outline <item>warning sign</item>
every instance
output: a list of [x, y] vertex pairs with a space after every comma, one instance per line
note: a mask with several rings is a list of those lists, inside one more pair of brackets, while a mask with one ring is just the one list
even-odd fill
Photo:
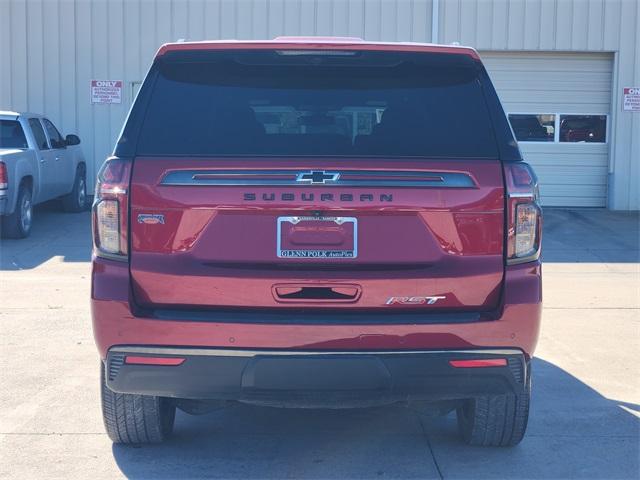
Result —
[[104, 80], [91, 80], [91, 104], [118, 104], [122, 103], [122, 81]]
[[623, 90], [623, 110], [625, 111], [640, 112], [640, 87], [625, 87]]

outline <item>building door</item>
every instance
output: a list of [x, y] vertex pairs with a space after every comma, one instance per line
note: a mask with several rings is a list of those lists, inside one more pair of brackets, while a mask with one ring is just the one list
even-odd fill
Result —
[[611, 124], [610, 116], [613, 55], [601, 53], [481, 52], [481, 56], [509, 117], [524, 157], [535, 169], [539, 178], [542, 203], [547, 206], [605, 207], [607, 198], [608, 159]]

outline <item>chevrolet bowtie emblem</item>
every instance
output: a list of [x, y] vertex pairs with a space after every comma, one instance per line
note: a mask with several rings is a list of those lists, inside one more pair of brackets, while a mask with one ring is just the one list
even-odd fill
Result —
[[333, 183], [337, 181], [340, 177], [340, 173], [321, 171], [311, 171], [307, 172], [303, 172], [298, 174], [296, 180], [298, 182], [312, 184], [318, 184]]

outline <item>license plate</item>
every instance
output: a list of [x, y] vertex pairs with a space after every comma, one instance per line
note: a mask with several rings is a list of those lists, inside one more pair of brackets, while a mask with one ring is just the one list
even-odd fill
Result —
[[321, 217], [287, 216], [277, 218], [277, 257], [282, 258], [338, 259], [345, 258], [357, 258], [357, 219], [353, 217]]

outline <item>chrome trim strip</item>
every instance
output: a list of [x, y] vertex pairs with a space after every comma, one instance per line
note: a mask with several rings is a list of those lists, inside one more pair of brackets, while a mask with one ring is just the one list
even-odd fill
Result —
[[114, 346], [108, 352], [156, 354], [162, 354], [188, 356], [190, 355], [203, 356], [244, 357], [253, 357], [261, 355], [272, 356], [320, 356], [343, 355], [387, 355], [410, 354], [443, 354], [448, 353], [471, 354], [512, 355], [523, 355], [522, 351], [518, 349], [492, 349], [484, 350], [480, 349], [468, 350], [426, 350], [362, 351], [307, 351], [285, 350], [259, 350], [192, 348], [157, 347], [131, 346]]
[[[375, 170], [343, 170], [335, 173], [339, 176], [331, 182], [319, 183], [299, 182], [298, 178], [301, 173], [297, 170], [175, 170], [168, 172], [162, 179], [159, 185], [168, 186], [289, 186], [308, 187], [312, 186], [331, 187], [424, 187], [447, 188], [477, 188], [476, 182], [467, 174], [458, 172], [379, 171]], [[375, 177], [373, 178], [362, 178], [344, 179], [350, 175], [357, 176]], [[283, 176], [288, 178], [270, 178]], [[393, 177], [404, 177], [405, 179], [395, 178]]]
[[513, 193], [508, 193], [508, 197], [511, 198], [534, 198], [534, 194], [533, 193], [519, 192], [511, 192]]
[[95, 248], [94, 251], [95, 256], [99, 258], [116, 261], [121, 262], [128, 262], [130, 258], [126, 255], [115, 254], [106, 252], [104, 252], [98, 248]]
[[105, 194], [123, 194], [123, 195], [128, 193], [127, 189], [125, 189], [118, 187], [113, 187], [115, 188], [106, 189], [102, 189], [101, 188], [100, 193]]

